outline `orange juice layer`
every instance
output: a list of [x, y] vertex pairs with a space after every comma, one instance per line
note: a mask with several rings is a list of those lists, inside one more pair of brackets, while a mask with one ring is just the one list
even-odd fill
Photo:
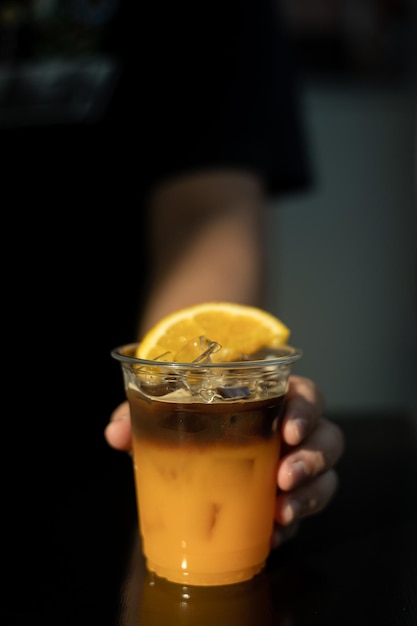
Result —
[[261, 438], [242, 446], [219, 444], [201, 446], [192, 444], [182, 447], [157, 442], [144, 438], [134, 437], [135, 476], [144, 553], [149, 567], [158, 574], [175, 582], [203, 585], [226, 584], [249, 579], [262, 568], [270, 549], [276, 488], [276, 471], [279, 455], [279, 433], [274, 433], [270, 438]]

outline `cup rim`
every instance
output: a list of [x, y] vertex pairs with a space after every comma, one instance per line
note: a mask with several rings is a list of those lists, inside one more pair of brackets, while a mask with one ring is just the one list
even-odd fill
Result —
[[138, 366], [139, 365], [149, 367], [167, 367], [181, 370], [185, 368], [193, 370], [224, 368], [243, 369], [252, 367], [270, 366], [274, 366], [286, 364], [291, 364], [300, 359], [303, 355], [302, 350], [296, 347], [285, 344], [270, 349], [275, 352], [280, 352], [279, 356], [271, 358], [265, 359], [242, 361], [216, 362], [194, 362], [186, 363], [182, 362], [149, 360], [131, 356], [126, 352], [131, 352], [135, 350], [140, 342], [136, 342], [116, 347], [110, 351], [111, 356], [115, 359], [122, 363], [127, 363]]

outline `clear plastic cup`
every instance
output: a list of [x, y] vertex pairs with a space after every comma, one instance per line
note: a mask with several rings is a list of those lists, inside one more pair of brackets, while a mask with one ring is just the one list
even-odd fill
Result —
[[280, 421], [283, 413], [289, 377], [294, 362], [301, 357], [301, 350], [287, 346], [267, 352], [263, 360], [246, 360], [233, 363], [177, 363], [141, 360], [134, 357], [137, 343], [112, 350], [112, 356], [121, 362], [125, 388], [131, 411], [135, 484], [142, 544], [148, 570], [172, 582], [204, 586], [233, 584], [249, 580], [262, 570], [270, 551], [276, 491], [276, 474], [280, 453]]

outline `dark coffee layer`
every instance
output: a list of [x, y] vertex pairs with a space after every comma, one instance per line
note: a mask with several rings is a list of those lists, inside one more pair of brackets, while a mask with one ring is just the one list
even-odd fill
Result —
[[207, 403], [176, 402], [151, 399], [144, 396], [137, 390], [129, 388], [127, 394], [131, 409], [134, 435], [160, 442], [182, 442], [201, 445], [218, 442], [230, 445], [240, 445], [253, 442], [254, 438], [270, 438], [278, 427], [283, 412], [285, 400], [285, 395], [260, 400], [230, 401]]

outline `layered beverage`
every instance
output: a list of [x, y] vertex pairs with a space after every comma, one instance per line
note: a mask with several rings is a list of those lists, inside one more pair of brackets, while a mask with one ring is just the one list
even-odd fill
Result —
[[234, 363], [187, 363], [152, 361], [135, 358], [136, 345], [116, 349], [112, 353], [122, 364], [126, 392], [131, 411], [135, 481], [143, 549], [148, 569], [173, 582], [191, 585], [225, 585], [249, 580], [262, 569], [269, 553], [273, 528], [277, 468], [280, 452], [280, 425], [291, 366], [301, 353], [287, 346]]

